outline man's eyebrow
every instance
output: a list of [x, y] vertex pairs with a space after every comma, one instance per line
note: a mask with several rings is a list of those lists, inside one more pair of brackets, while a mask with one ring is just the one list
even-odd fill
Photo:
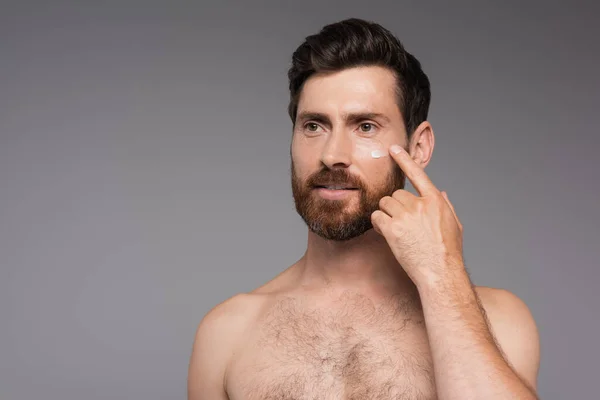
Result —
[[[385, 115], [381, 113], [371, 112], [358, 112], [354, 113], [347, 113], [343, 115], [344, 121], [354, 123], [364, 120], [373, 120], [380, 119], [384, 121], [389, 123], [390, 119]], [[298, 114], [297, 119], [300, 122], [308, 120], [312, 120], [326, 124], [330, 125], [331, 123], [330, 118], [325, 114], [317, 112], [305, 111]]]
[[389, 123], [390, 119], [385, 115], [381, 113], [371, 112], [360, 112], [358, 113], [352, 113], [344, 114], [344, 119], [347, 121], [356, 122], [364, 120], [373, 120], [380, 119], [384, 121]]
[[305, 111], [298, 114], [297, 119], [300, 122], [311, 120], [330, 125], [330, 121], [329, 117], [325, 114], [317, 112]]

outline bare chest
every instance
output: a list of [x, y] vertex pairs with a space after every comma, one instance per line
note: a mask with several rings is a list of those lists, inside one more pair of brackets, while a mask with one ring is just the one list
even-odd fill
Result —
[[231, 400], [300, 400], [331, 399], [364, 400], [436, 399], [432, 365], [425, 327], [421, 313], [405, 303], [389, 303], [377, 305], [360, 298], [352, 298], [342, 306], [335, 306], [328, 310], [308, 307], [290, 299], [276, 303], [244, 341], [244, 345], [234, 357], [228, 375], [228, 392]]

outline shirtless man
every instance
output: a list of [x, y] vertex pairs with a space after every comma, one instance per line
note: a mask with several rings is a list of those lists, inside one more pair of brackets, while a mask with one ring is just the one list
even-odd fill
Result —
[[[434, 149], [434, 134], [427, 117], [430, 98], [429, 81], [418, 62], [391, 33], [379, 25], [352, 18], [323, 28], [319, 34], [308, 37], [295, 53], [289, 73], [291, 97], [289, 112], [294, 126], [291, 144], [292, 188], [296, 209], [308, 226], [307, 250], [301, 259], [267, 283], [249, 293], [238, 294], [211, 309], [199, 324], [189, 365], [188, 400], [440, 399], [481, 400], [536, 399], [536, 385], [539, 363], [539, 340], [536, 325], [526, 304], [507, 290], [473, 286], [463, 263], [462, 226], [446, 193], [437, 189], [424, 172]], [[418, 194], [403, 190], [407, 178]]]

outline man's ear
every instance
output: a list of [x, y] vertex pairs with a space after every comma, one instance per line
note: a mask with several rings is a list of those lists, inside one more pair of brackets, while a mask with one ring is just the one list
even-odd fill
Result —
[[435, 139], [433, 129], [431, 125], [428, 121], [424, 121], [416, 128], [411, 137], [409, 143], [408, 151], [415, 162], [423, 168], [425, 168], [431, 159], [435, 143]]

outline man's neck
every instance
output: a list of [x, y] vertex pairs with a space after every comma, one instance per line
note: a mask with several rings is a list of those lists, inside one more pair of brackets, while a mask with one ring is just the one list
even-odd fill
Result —
[[339, 290], [353, 289], [384, 294], [392, 293], [413, 292], [415, 286], [397, 261], [385, 239], [372, 229], [359, 237], [346, 241], [335, 241], [327, 240], [309, 231], [307, 250], [299, 262], [300, 272], [299, 277], [301, 284], [311, 287], [325, 286]]

